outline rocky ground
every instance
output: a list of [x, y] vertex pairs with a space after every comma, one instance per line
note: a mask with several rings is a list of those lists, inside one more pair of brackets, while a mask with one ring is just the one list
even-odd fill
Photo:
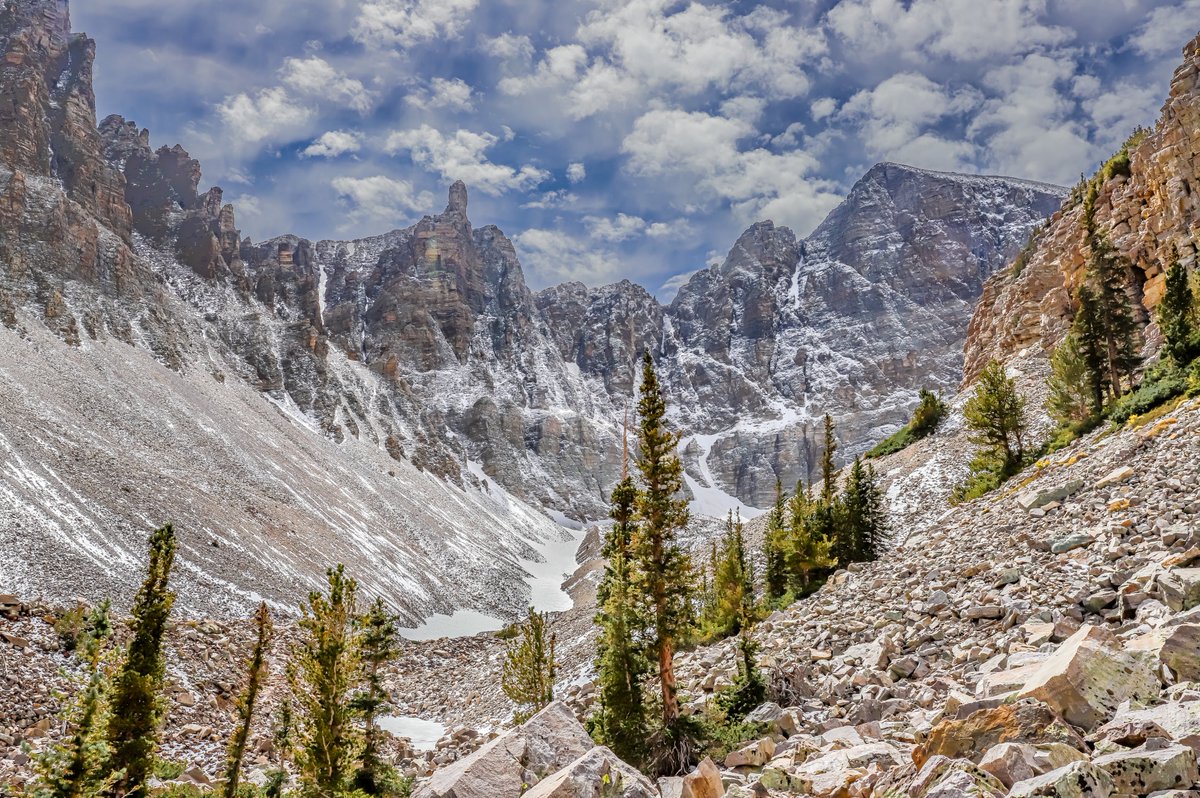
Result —
[[[817, 594], [769, 617], [756, 630], [776, 700], [757, 711], [764, 737], [681, 783], [660, 784], [665, 794], [712, 795], [736, 787], [820, 796], [879, 795], [896, 788], [915, 796], [961, 794], [968, 781], [987, 795], [1148, 795], [1175, 778], [1185, 790], [1197, 779], [1195, 745], [1200, 747], [1200, 609], [1200, 407], [1193, 400], [1115, 431], [1100, 431], [1030, 468], [995, 495], [957, 508], [912, 531], [889, 557], [836, 574]], [[533, 734], [530, 730], [501, 732], [512, 710], [497, 689], [502, 640], [482, 636], [408, 644], [391, 680], [398, 713], [440, 720], [448, 731], [432, 753], [413, 752], [399, 741], [394, 754], [415, 774], [440, 773], [425, 785], [430, 795], [451, 795], [447, 772], [465, 779], [492, 750]], [[174, 626], [170, 638], [171, 707], [164, 751], [200, 779], [214, 776], [230, 723], [229, 707], [239, 685], [230, 678], [250, 647], [248, 623], [189, 621]], [[27, 754], [55, 735], [54, 714], [76, 664], [59, 649], [47, 608], [9, 605], [0, 624], [0, 779], [28, 773]], [[593, 697], [589, 679], [591, 592], [597, 568], [594, 534], [584, 548], [585, 563], [570, 585], [577, 607], [556, 618], [564, 665], [559, 691], [571, 716], [583, 718]], [[679, 674], [687, 707], [695, 712], [736, 673], [732, 640], [680, 655]], [[599, 767], [609, 759], [587, 747], [572, 752]], [[271, 759], [264, 731], [255, 754], [261, 768]], [[292, 632], [285, 622], [276, 646], [278, 663]], [[268, 704], [284, 689], [277, 671]], [[566, 734], [558, 724], [546, 745]]]

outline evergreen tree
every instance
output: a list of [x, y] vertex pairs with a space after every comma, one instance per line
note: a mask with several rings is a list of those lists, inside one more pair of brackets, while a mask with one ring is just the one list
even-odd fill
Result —
[[1099, 317], [1100, 311], [1094, 292], [1086, 285], [1081, 286], [1077, 294], [1078, 310], [1072, 323], [1071, 332], [1077, 340], [1080, 361], [1085, 373], [1087, 390], [1090, 396], [1091, 417], [1098, 418], [1104, 410], [1107, 380], [1106, 375], [1107, 348], [1101, 322]]
[[268, 672], [267, 653], [272, 632], [272, 622], [267, 605], [263, 601], [255, 615], [256, 642], [248, 666], [247, 686], [237, 702], [238, 725], [228, 745], [225, 776], [222, 792], [224, 798], [233, 798], [237, 795], [242, 763], [249, 738], [253, 716], [258, 696]]
[[109, 675], [104, 658], [104, 642], [111, 634], [112, 628], [109, 616], [109, 604], [106, 600], [90, 613], [77, 649], [88, 662], [87, 681], [81, 693], [76, 697], [74, 706], [65, 713], [70, 733], [36, 760], [37, 778], [30, 792], [32, 798], [98, 798], [110, 787], [116, 775], [109, 768], [109, 748], [106, 738], [109, 709], [108, 705]]
[[1102, 234], [1094, 233], [1090, 236], [1091, 256], [1089, 264], [1089, 278], [1092, 283], [1097, 307], [1097, 314], [1105, 345], [1108, 391], [1114, 401], [1124, 394], [1140, 361], [1137, 351], [1137, 327], [1126, 288], [1129, 268], [1127, 261], [1119, 255]]
[[613, 523], [606, 535], [603, 552], [608, 564], [597, 592], [598, 613], [595, 620], [600, 630], [596, 661], [598, 679], [599, 707], [593, 721], [597, 738], [626, 761], [640, 765], [644, 757], [647, 726], [641, 684], [649, 666], [639, 644], [644, 632], [633, 585], [632, 547], [637, 525], [635, 516], [636, 488], [627, 470], [612, 492], [610, 515]]
[[301, 638], [293, 652], [288, 675], [292, 696], [300, 710], [295, 720], [297, 739], [296, 759], [299, 770], [301, 795], [305, 798], [335, 798], [349, 792], [362, 745], [361, 735], [354, 722], [356, 715], [352, 702], [352, 693], [359, 675], [359, 653], [355, 633], [357, 582], [345, 575], [344, 566], [327, 569], [328, 592], [310, 592], [299, 622]]
[[1024, 456], [1024, 438], [1027, 432], [1024, 398], [1017, 391], [1015, 380], [1008, 377], [1003, 366], [993, 359], [980, 374], [974, 393], [964, 406], [964, 416], [967, 426], [973, 433], [970, 441], [984, 447], [987, 454], [994, 459], [1001, 474], [1006, 477], [1020, 469]]
[[168, 524], [151, 534], [146, 578], [136, 595], [131, 614], [133, 634], [113, 691], [111, 718], [108, 724], [108, 740], [111, 751], [111, 770], [121, 772], [112, 787], [113, 794], [134, 798], [144, 798], [147, 793], [147, 781], [152, 774], [163, 707], [161, 692], [165, 668], [161, 643], [175, 595], [167, 588], [175, 554], [176, 544], [173, 526]]
[[279, 706], [274, 721], [272, 731], [272, 741], [278, 761], [276, 767], [267, 772], [267, 781], [263, 789], [264, 798], [282, 798], [288, 777], [287, 764], [294, 759], [293, 739], [294, 723], [292, 713], [292, 704], [290, 698], [285, 697]]
[[767, 602], [772, 603], [783, 597], [787, 590], [788, 575], [787, 548], [788, 539], [786, 522], [784, 517], [786, 501], [780, 482], [777, 478], [775, 502], [769, 515], [764, 536], [763, 552], [765, 561], [764, 578], [764, 591]]
[[744, 621], [753, 615], [753, 576], [745, 545], [743, 524], [730, 513], [727, 519], [726, 529], [714, 573], [714, 592], [715, 606], [712, 621], [712, 631], [721, 636], [732, 634], [740, 630]]
[[864, 466], [860, 458], [856, 458], [847, 478], [843, 503], [843, 521], [838, 531], [846, 540], [844, 548], [853, 561], [872, 561], [878, 558], [888, 541], [888, 518], [882, 491], [879, 487], [873, 467]]
[[738, 674], [733, 683], [719, 694], [717, 700], [718, 707], [724, 712], [728, 721], [739, 721], [763, 703], [767, 696], [767, 682], [757, 663], [758, 644], [751, 638], [751, 627], [748, 622], [743, 629], [738, 641]]
[[355, 779], [356, 787], [368, 796], [388, 795], [397, 779], [394, 769], [384, 761], [381, 750], [386, 736], [377, 721], [389, 706], [389, 695], [383, 680], [385, 667], [399, 655], [399, 643], [395, 617], [387, 611], [382, 599], [377, 598], [357, 622], [359, 632], [358, 643], [362, 688], [353, 699], [353, 706], [363, 722], [363, 746]]
[[809, 594], [813, 574], [834, 565], [831, 540], [819, 530], [815, 513], [819, 505], [811, 494], [811, 488], [807, 491], [798, 483], [795, 494], [788, 500], [789, 538], [788, 564], [790, 587], [795, 595], [802, 596]]
[[648, 603], [648, 616], [652, 647], [657, 657], [664, 729], [673, 730], [680, 716], [673, 661], [675, 641], [689, 626], [691, 567], [688, 558], [677, 542], [677, 534], [688, 522], [687, 500], [683, 495], [682, 465], [676, 453], [678, 438], [666, 425], [666, 406], [649, 352], [644, 357], [638, 412], [640, 423], [636, 464], [641, 477], [642, 488], [636, 499], [638, 525], [633, 543], [636, 585]]
[[1157, 310], [1158, 322], [1164, 337], [1164, 351], [1178, 367], [1185, 367], [1197, 356], [1200, 345], [1197, 334], [1195, 299], [1186, 268], [1180, 263], [1176, 254], [1166, 274], [1164, 294]]
[[938, 395], [926, 389], [920, 389], [918, 406], [914, 411], [909, 427], [916, 438], [924, 437], [934, 431], [947, 411], [946, 406]]
[[822, 486], [821, 502], [827, 507], [833, 507], [836, 495], [836, 471], [834, 460], [837, 449], [834, 423], [830, 414], [826, 413], [824, 417], [824, 447], [821, 464]]
[[1064, 428], [1078, 428], [1090, 422], [1096, 415], [1096, 373], [1087, 363], [1078, 334], [1073, 330], [1055, 350], [1051, 358], [1050, 392], [1047, 402], [1047, 408], [1051, 416]]
[[547, 614], [537, 612], [530, 606], [527, 621], [520, 626], [518, 637], [509, 642], [502, 668], [501, 686], [505, 694], [519, 706], [515, 717], [516, 722], [522, 722], [553, 701], [556, 666], [555, 652], [556, 636], [552, 631], [548, 633]]

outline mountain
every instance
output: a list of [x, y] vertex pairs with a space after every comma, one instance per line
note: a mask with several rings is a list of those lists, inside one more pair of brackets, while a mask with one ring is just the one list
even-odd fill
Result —
[[[771, 502], [777, 477], [789, 485], [810, 474], [821, 447], [814, 423], [827, 410], [838, 419], [843, 456], [860, 451], [904, 421], [920, 387], [948, 390], [959, 381], [967, 317], [985, 279], [1009, 259], [1065, 193], [1056, 187], [1007, 178], [961, 176], [880, 163], [857, 183], [846, 200], [806, 241], [767, 221], [747, 229], [723, 263], [696, 273], [667, 307], [628, 281], [596, 289], [573, 283], [531, 293], [512, 243], [496, 226], [473, 227], [466, 185], [453, 184], [445, 210], [405, 229], [355, 241], [314, 241], [291, 235], [257, 243], [243, 238], [219, 187], [200, 190], [201, 166], [180, 146], [152, 148], [148, 131], [117, 115], [96, 123], [91, 81], [95, 43], [71, 30], [65, 1], [23, 0], [0, 10], [0, 301], [7, 400], [20, 410], [6, 419], [0, 493], [10, 511], [0, 523], [0, 539], [22, 554], [6, 566], [9, 575], [62, 593], [82, 584], [93, 597], [129, 576], [145, 530], [167, 512], [184, 528], [189, 578], [226, 584], [231, 604], [291, 597], [329, 562], [344, 560], [413, 615], [462, 607], [512, 612], [528, 600], [519, 576], [560, 531], [534, 507], [560, 520], [600, 518], [621, 464], [621, 436], [641, 351], [655, 351], [682, 440], [696, 510], [717, 516], [736, 506], [750, 516]], [[45, 554], [80, 563], [78, 572], [56, 574]]]

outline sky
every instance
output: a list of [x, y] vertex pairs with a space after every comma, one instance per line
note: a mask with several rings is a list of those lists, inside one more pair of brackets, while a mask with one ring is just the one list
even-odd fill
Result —
[[72, 24], [98, 41], [95, 85], [99, 117], [116, 112], [150, 129], [152, 146], [180, 144], [202, 163], [202, 188], [219, 184], [236, 208], [239, 227], [256, 241], [289, 232], [311, 239], [361, 237], [403, 227], [444, 208], [450, 182], [467, 182], [473, 225], [496, 224], [511, 237], [534, 289], [574, 279], [596, 286], [629, 277], [667, 300], [688, 273], [723, 258], [743, 228], [766, 218], [806, 236], [872, 164], [887, 160], [940, 170], [1009, 175], [1068, 185], [1108, 157], [1136, 126], [1154, 123], [1184, 44], [1200, 30], [1200, 0], [775, 0], [759, 3], [652, 0], [73, 0]]

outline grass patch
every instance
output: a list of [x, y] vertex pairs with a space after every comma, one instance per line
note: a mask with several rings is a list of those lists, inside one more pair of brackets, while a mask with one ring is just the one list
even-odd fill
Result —
[[937, 395], [927, 390], [920, 390], [920, 402], [914, 411], [912, 419], [902, 428], [878, 444], [866, 453], [866, 458], [877, 458], [898, 452], [934, 432], [947, 411], [946, 406]]

